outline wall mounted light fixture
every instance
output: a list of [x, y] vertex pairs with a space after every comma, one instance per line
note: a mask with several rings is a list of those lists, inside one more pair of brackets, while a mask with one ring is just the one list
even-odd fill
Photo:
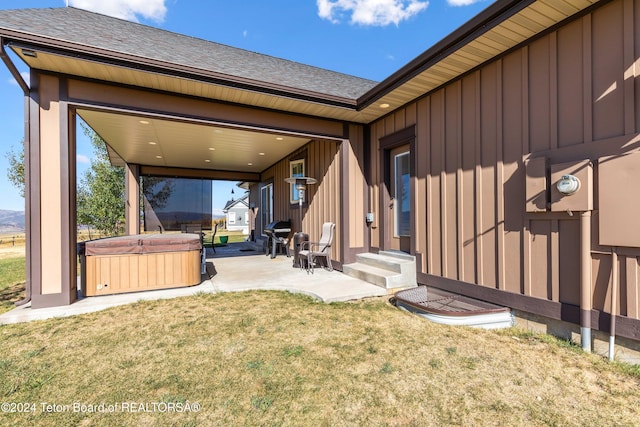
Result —
[[299, 227], [302, 232], [302, 207], [305, 195], [305, 191], [307, 186], [312, 184], [316, 184], [317, 182], [316, 178], [306, 177], [288, 177], [290, 178], [285, 178], [285, 182], [295, 185], [296, 190], [298, 190], [299, 194], [298, 203], [299, 201]]

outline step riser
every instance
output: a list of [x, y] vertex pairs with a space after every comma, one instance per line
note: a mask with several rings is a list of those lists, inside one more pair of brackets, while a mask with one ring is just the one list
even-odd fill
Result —
[[399, 273], [402, 273], [403, 268], [403, 264], [397, 263], [392, 260], [388, 260], [379, 258], [373, 258], [369, 256], [361, 254], [357, 254], [356, 257], [356, 262], [368, 265], [375, 267], [380, 268]]
[[378, 254], [365, 253], [356, 255], [356, 262], [401, 273], [415, 271], [415, 257], [399, 257], [392, 255], [388, 255], [385, 252]]
[[352, 268], [348, 265], [344, 265], [343, 268], [343, 273], [355, 278], [374, 284], [381, 287], [386, 288], [386, 278], [384, 277], [369, 273], [365, 271]]
[[365, 253], [356, 255], [356, 263], [343, 265], [343, 272], [348, 275], [382, 287], [386, 289], [393, 289], [408, 288], [417, 286], [416, 277], [415, 257], [408, 255], [393, 253], [384, 251], [379, 254]]
[[406, 277], [407, 281], [410, 283], [416, 283], [416, 277], [415, 262], [411, 263], [405, 261], [397, 262], [393, 262], [393, 260], [373, 257], [359, 254], [360, 255], [356, 255], [356, 261], [359, 263], [386, 270], [400, 274]]
[[399, 274], [392, 276], [381, 276], [371, 272], [351, 267], [348, 265], [343, 266], [343, 273], [348, 275], [384, 288], [386, 289], [405, 288], [412, 286], [411, 282], [407, 282], [404, 276]]

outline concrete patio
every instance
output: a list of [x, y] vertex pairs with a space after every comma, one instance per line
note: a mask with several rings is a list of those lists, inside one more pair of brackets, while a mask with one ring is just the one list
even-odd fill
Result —
[[312, 275], [291, 266], [293, 259], [281, 254], [272, 259], [246, 243], [236, 243], [225, 246], [217, 246], [215, 255], [211, 248], [207, 248], [207, 257], [208, 271], [213, 277], [206, 278], [201, 284], [189, 287], [82, 298], [68, 306], [32, 309], [30, 303], [0, 315], [0, 324], [8, 324], [75, 315], [103, 310], [111, 307], [133, 303], [138, 301], [177, 298], [202, 293], [213, 293], [258, 290], [276, 290], [305, 294], [326, 303], [354, 300], [385, 295], [387, 291], [380, 287], [358, 279], [350, 277], [338, 271], [330, 272], [317, 267]]

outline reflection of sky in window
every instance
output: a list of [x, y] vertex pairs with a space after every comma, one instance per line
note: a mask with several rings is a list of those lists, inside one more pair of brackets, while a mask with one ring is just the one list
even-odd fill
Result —
[[409, 153], [404, 153], [395, 156], [395, 187], [396, 205], [397, 209], [396, 214], [396, 233], [400, 236], [408, 236], [410, 233], [410, 190]]
[[402, 190], [401, 199], [401, 210], [404, 212], [409, 212], [410, 208], [410, 200], [409, 193], [410, 177], [409, 173], [407, 173], [402, 175], [402, 183], [401, 192]]
[[[296, 163], [291, 165], [291, 176], [294, 177], [303, 177], [304, 175], [304, 164], [300, 162], [301, 163]], [[291, 184], [292, 194], [292, 200], [297, 201], [299, 200], [299, 192], [294, 183]]]

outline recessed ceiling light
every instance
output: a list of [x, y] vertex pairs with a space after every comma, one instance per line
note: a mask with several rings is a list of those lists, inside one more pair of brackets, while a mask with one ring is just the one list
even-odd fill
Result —
[[390, 104], [386, 103], [383, 103], [379, 105], [380, 108], [385, 109], [390, 107]]
[[213, 147], [210, 147], [209, 149], [210, 151], [214, 151], [217, 149]]
[[150, 122], [146, 120], [139, 120], [139, 123], [146, 125], [148, 125]]
[[282, 141], [284, 138], [282, 137], [276, 137], [276, 140]]
[[148, 144], [153, 145], [157, 145], [157, 143], [153, 141], [149, 141]]
[[162, 156], [158, 155], [155, 157], [158, 159], [162, 159]]
[[208, 159], [205, 159], [205, 163], [206, 162], [208, 163], [212, 161]]
[[253, 163], [250, 162], [246, 165], [250, 166], [253, 166]]
[[260, 156], [264, 156], [266, 154], [264, 152], [260, 152], [259, 154]]

